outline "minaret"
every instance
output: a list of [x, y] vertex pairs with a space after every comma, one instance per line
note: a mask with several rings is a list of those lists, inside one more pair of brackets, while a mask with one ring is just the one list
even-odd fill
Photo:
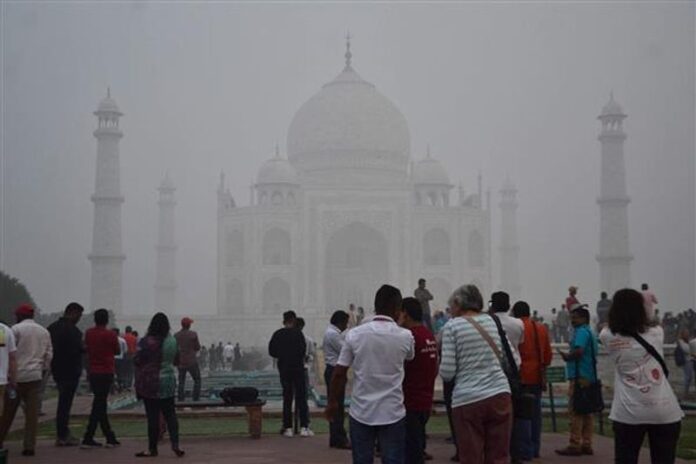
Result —
[[176, 274], [176, 252], [177, 248], [175, 242], [175, 208], [176, 202], [174, 198], [175, 186], [167, 173], [158, 188], [159, 196], [158, 205], [159, 209], [158, 240], [156, 247], [156, 254], [155, 310], [173, 314], [176, 310], [176, 291], [177, 287]]
[[611, 93], [609, 102], [604, 106], [598, 118], [601, 122], [601, 131], [598, 139], [601, 145], [601, 191], [597, 202], [600, 209], [600, 233], [598, 261], [600, 270], [600, 291], [606, 291], [611, 295], [614, 291], [631, 286], [630, 267], [633, 258], [630, 252], [629, 243], [628, 210], [630, 199], [627, 193], [623, 145], [626, 138], [623, 128], [623, 120], [627, 117]]
[[97, 152], [95, 186], [95, 192], [91, 198], [94, 205], [93, 244], [89, 259], [91, 263], [91, 294], [90, 309], [107, 308], [118, 314], [122, 311], [122, 270], [125, 257], [122, 251], [121, 231], [121, 206], [124, 201], [120, 188], [119, 142], [123, 134], [119, 128], [119, 119], [122, 115], [107, 89], [107, 96], [102, 100], [94, 113], [98, 120], [98, 128], [93, 132], [97, 140]]
[[511, 180], [507, 178], [500, 192], [501, 196], [500, 208], [501, 210], [501, 240], [500, 245], [501, 267], [501, 290], [508, 292], [513, 300], [521, 297], [521, 289], [519, 277], [519, 249], [517, 235], [517, 226], [516, 213], [518, 205], [516, 200], [517, 190]]

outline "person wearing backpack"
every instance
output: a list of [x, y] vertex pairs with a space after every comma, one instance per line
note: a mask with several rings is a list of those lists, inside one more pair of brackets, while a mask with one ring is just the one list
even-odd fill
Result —
[[682, 368], [683, 374], [683, 396], [684, 398], [688, 397], [690, 386], [693, 380], [694, 372], [690, 346], [689, 335], [690, 335], [688, 329], [681, 329], [674, 352], [675, 365]]
[[675, 454], [684, 414], [668, 380], [669, 373], [663, 357], [664, 333], [662, 327], [651, 324], [646, 314], [642, 294], [632, 289], [623, 289], [615, 293], [609, 315], [609, 326], [601, 331], [600, 338], [615, 366], [614, 396], [609, 418], [613, 421], [615, 460], [616, 464], [636, 464], [646, 433], [650, 447], [651, 463], [656, 464], [671, 464], [675, 462]]

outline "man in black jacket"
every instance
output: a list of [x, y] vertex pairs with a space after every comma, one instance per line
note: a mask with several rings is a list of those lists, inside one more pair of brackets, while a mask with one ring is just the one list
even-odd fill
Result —
[[78, 386], [82, 368], [82, 358], [85, 351], [81, 332], [77, 326], [84, 309], [80, 304], [73, 302], [66, 306], [63, 317], [51, 324], [48, 328], [51, 338], [53, 349], [53, 358], [51, 364], [51, 371], [59, 393], [56, 417], [56, 446], [77, 446], [80, 442], [70, 434], [68, 425], [72, 403]]
[[269, 343], [269, 355], [276, 359], [283, 391], [283, 435], [287, 437], [293, 437], [292, 414], [293, 395], [300, 415], [301, 436], [306, 437], [313, 436], [313, 432], [309, 428], [309, 419], [305, 380], [304, 375], [304, 363], [306, 352], [306, 344], [304, 336], [296, 325], [296, 315], [294, 311], [288, 311], [283, 314], [283, 327], [274, 333]]

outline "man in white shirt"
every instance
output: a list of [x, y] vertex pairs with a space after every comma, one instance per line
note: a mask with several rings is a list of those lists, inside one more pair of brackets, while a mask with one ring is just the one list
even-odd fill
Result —
[[114, 328], [113, 330], [117, 337], [120, 349], [120, 353], [114, 356], [116, 376], [116, 385], [119, 391], [121, 391], [126, 388], [126, 365], [128, 349], [126, 340], [120, 335], [120, 331], [118, 328]]
[[524, 341], [524, 324], [520, 319], [512, 317], [508, 314], [510, 307], [509, 295], [505, 292], [499, 291], [492, 294], [489, 312], [496, 315], [499, 319], [508, 339], [510, 347], [512, 348], [514, 360], [520, 367], [521, 359], [519, 353], [519, 347]]
[[228, 343], [224, 346], [223, 351], [224, 362], [227, 367], [228, 367], [231, 371], [233, 367], [234, 349], [234, 345], [230, 342], [232, 341], [228, 341]]
[[655, 314], [655, 310], [654, 305], [659, 303], [653, 291], [649, 289], [648, 283], [643, 283], [641, 286], [641, 291], [643, 298], [644, 305], [648, 321], [651, 325], [656, 319]]
[[[323, 349], [325, 365], [324, 379], [327, 390], [327, 398], [331, 396], [330, 387], [332, 375], [339, 358], [344, 342], [344, 334], [349, 322], [349, 313], [339, 310], [334, 312], [331, 318], [330, 323], [326, 330], [323, 340]], [[330, 421], [330, 448], [350, 449], [350, 445], [344, 425], [344, 407], [345, 389], [335, 394], [337, 406], [336, 413], [333, 420]]]
[[14, 335], [11, 329], [4, 324], [0, 323], [0, 416], [2, 415], [4, 403], [5, 391], [8, 383], [13, 389], [16, 381], [16, 344]]
[[402, 316], [402, 294], [397, 288], [384, 284], [377, 292], [375, 298], [375, 315], [348, 332], [331, 380], [329, 401], [325, 412], [327, 419], [334, 420], [338, 408], [337, 393], [345, 388], [348, 368], [352, 366], [354, 373], [350, 412], [350, 432], [354, 464], [372, 464], [374, 457], [375, 440], [379, 439], [382, 462], [386, 464], [404, 463], [405, 457], [405, 411], [402, 385], [404, 377], [404, 362], [414, 358], [415, 353], [413, 336], [409, 330], [402, 328], [397, 324]]
[[34, 456], [35, 450], [41, 387], [43, 377], [49, 369], [52, 357], [52, 346], [49, 332], [33, 320], [34, 310], [29, 304], [22, 304], [15, 311], [17, 323], [12, 328], [16, 341], [16, 359], [17, 365], [16, 388], [16, 396], [12, 398], [6, 397], [6, 402], [0, 422], [0, 447], [1, 447], [11, 426], [20, 403], [24, 403], [25, 422], [24, 438], [22, 456]]

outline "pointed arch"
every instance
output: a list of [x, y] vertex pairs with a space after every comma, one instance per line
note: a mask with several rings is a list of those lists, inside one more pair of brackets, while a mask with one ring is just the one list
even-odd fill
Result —
[[423, 263], [428, 266], [435, 265], [447, 265], [451, 264], [451, 247], [449, 235], [446, 231], [440, 228], [435, 228], [427, 231], [423, 238]]

